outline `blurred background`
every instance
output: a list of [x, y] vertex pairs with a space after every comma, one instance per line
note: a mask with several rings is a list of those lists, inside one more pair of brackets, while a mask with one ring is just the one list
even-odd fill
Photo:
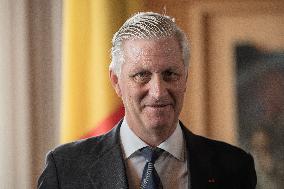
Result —
[[103, 133], [109, 130], [123, 115], [123, 106], [114, 93], [108, 80], [108, 67], [110, 60], [111, 37], [128, 17], [139, 11], [153, 11], [171, 16], [186, 33], [191, 45], [191, 53], [188, 87], [181, 118], [185, 125], [195, 133], [242, 147], [254, 156], [258, 177], [258, 189], [266, 189], [283, 188], [284, 166], [284, 2], [280, 0], [169, 0], [107, 0], [49, 0], [0, 0], [0, 155], [0, 189], [36, 188], [36, 182], [44, 166], [45, 154], [50, 150], [63, 143]]

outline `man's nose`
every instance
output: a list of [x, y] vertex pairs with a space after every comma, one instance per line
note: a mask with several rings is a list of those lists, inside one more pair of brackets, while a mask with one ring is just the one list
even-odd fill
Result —
[[161, 76], [157, 75], [153, 75], [153, 77], [152, 77], [150, 82], [149, 83], [149, 95], [153, 97], [154, 99], [158, 100], [166, 96], [168, 92], [167, 89], [167, 82], [163, 80], [163, 78]]

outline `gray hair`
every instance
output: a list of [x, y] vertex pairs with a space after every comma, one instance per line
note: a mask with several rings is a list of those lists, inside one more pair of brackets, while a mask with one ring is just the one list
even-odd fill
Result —
[[188, 42], [186, 36], [182, 30], [177, 26], [173, 19], [165, 15], [161, 15], [157, 13], [149, 12], [142, 12], [136, 14], [132, 17], [127, 20], [122, 26], [114, 35], [112, 41], [112, 47], [111, 52], [112, 60], [109, 69], [113, 71], [119, 76], [121, 70], [121, 66], [124, 61], [123, 52], [122, 42], [125, 40], [134, 39], [156, 39], [167, 38], [175, 36], [177, 39], [182, 51], [183, 58], [183, 62], [187, 71], [189, 64], [189, 47]]

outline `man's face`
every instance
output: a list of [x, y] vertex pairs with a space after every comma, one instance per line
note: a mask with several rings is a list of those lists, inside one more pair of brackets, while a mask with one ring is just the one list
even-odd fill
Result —
[[186, 88], [187, 73], [183, 62], [181, 49], [175, 37], [172, 38], [153, 40], [138, 39], [134, 40], [128, 40], [123, 43], [124, 55], [124, 62], [121, 68], [121, 72], [118, 78], [115, 74], [111, 72], [111, 79], [118, 95], [122, 98], [125, 109], [125, 117], [130, 128], [139, 136], [151, 132], [166, 133], [171, 134], [174, 130], [178, 121], [178, 117], [182, 108], [183, 101]]

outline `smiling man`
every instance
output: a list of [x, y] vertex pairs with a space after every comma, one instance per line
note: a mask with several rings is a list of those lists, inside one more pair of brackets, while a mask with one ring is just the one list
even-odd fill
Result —
[[113, 37], [112, 60], [110, 67], [110, 80], [118, 96], [122, 99], [125, 109], [125, 117], [117, 124], [113, 130], [104, 135], [83, 140], [61, 146], [50, 152], [47, 157], [46, 167], [39, 180], [38, 188], [98, 188], [102, 189], [117, 188], [128, 188], [132, 189], [141, 188], [156, 189], [160, 188], [169, 189], [207, 189], [211, 188], [226, 189], [254, 189], [256, 184], [256, 177], [253, 160], [249, 154], [238, 148], [225, 143], [208, 139], [194, 134], [187, 129], [179, 120], [186, 88], [189, 53], [188, 43], [184, 34], [170, 17], [150, 12], [145, 13], [139, 13], [128, 19]]
[[117, 93], [122, 99], [125, 106], [125, 120], [132, 131], [140, 138], [150, 146], [157, 146], [167, 139], [173, 133], [176, 128], [183, 101], [184, 93], [186, 89], [187, 70], [183, 62], [181, 49], [176, 37], [168, 37], [170, 38], [152, 39], [132, 39], [124, 41], [123, 45], [125, 62], [121, 66], [121, 72], [117, 74], [112, 69], [110, 72], [112, 83]]

